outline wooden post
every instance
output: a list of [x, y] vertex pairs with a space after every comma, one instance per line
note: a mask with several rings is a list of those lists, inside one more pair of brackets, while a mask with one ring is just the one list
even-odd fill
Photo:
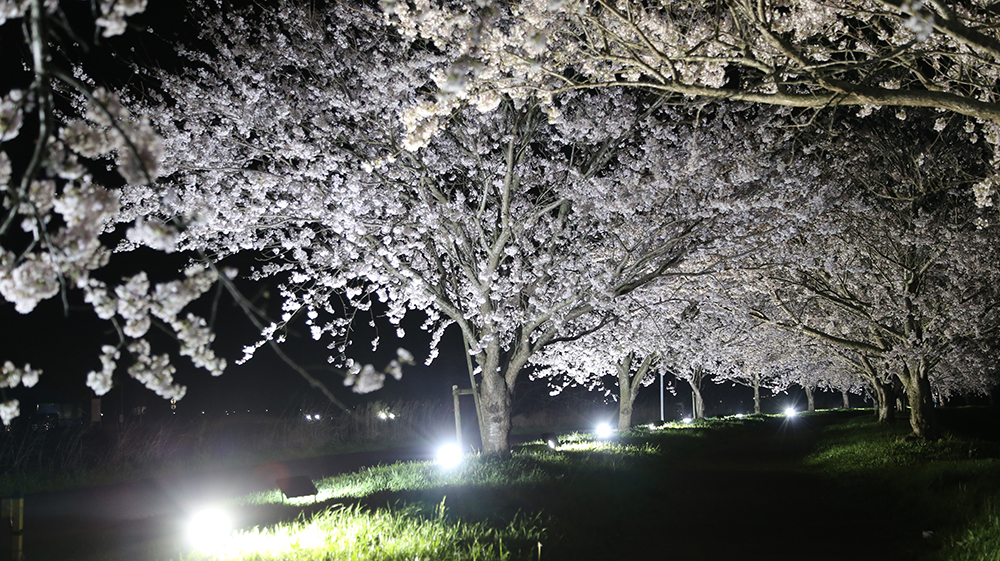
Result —
[[0, 500], [0, 515], [4, 520], [8, 520], [9, 524], [11, 541], [9, 552], [9, 559], [12, 561], [22, 561], [23, 557], [23, 533], [24, 511], [24, 500], [23, 496], [15, 496]]

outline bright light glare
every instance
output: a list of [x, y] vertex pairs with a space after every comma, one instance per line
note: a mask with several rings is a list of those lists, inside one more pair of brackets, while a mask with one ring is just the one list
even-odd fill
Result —
[[794, 407], [787, 407], [784, 412], [787, 417], [792, 417], [796, 416], [797, 413]]
[[687, 417], [682, 419], [682, 423], [685, 424], [691, 424], [693, 421], [693, 419], [689, 417]]
[[744, 418], [744, 414], [740, 413], [739, 413], [734, 416], [739, 419], [740, 419]]
[[608, 438], [612, 436], [613, 431], [610, 425], [606, 423], [601, 423], [596, 427], [595, 432], [598, 438]]
[[196, 513], [190, 520], [188, 524], [188, 537], [193, 546], [199, 549], [205, 550], [219, 548], [232, 532], [232, 524], [230, 518], [223, 510], [216, 508], [209, 508]]
[[436, 456], [436, 463], [444, 468], [449, 469], [457, 466], [462, 462], [463, 456], [461, 449], [456, 444], [452, 443], [441, 446], [438, 450]]

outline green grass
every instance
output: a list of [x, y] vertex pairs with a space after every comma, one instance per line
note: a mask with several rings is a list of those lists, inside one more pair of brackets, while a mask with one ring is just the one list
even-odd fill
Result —
[[528, 557], [533, 550], [537, 550], [544, 532], [536, 519], [518, 517], [505, 526], [497, 528], [481, 523], [469, 524], [447, 518], [445, 504], [443, 500], [434, 513], [429, 516], [417, 507], [370, 510], [359, 507], [329, 508], [310, 517], [264, 529], [258, 528], [235, 535], [186, 558], [191, 561], [203, 559], [218, 559], [304, 561], [332, 560], [343, 561], [398, 561], [459, 559], [478, 560], [502, 560]]
[[904, 422], [889, 426], [879, 425], [869, 418], [859, 418], [825, 428], [813, 453], [804, 459], [804, 464], [819, 468], [830, 478], [845, 486], [852, 486], [863, 494], [881, 496], [897, 517], [918, 517], [927, 528], [926, 537], [933, 551], [927, 553], [925, 559], [943, 561], [1000, 560], [1000, 443], [955, 435], [946, 429], [944, 437], [934, 441], [907, 439], [909, 431]]
[[[427, 462], [397, 463], [318, 481], [319, 496], [286, 500], [277, 491], [240, 498], [237, 505], [262, 512], [256, 527], [244, 529], [221, 549], [193, 553], [188, 559], [373, 559], [473, 559], [550, 560], [663, 558], [692, 559], [748, 558], [837, 560], [856, 557], [940, 561], [1000, 560], [1000, 443], [952, 433], [935, 442], [909, 440], [905, 422], [889, 427], [877, 425], [864, 411], [829, 411], [788, 419], [778, 416], [756, 416], [637, 428], [608, 441], [596, 441], [589, 432], [561, 435], [561, 446], [554, 452], [538, 441], [519, 447], [509, 460], [471, 457], [458, 469], [447, 471]], [[852, 551], [842, 553], [830, 544], [831, 536], [846, 544]]]

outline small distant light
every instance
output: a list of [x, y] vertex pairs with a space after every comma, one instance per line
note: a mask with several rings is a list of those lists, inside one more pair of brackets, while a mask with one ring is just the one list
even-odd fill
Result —
[[314, 420], [321, 420], [321, 416], [319, 414], [315, 414], [317, 415], [314, 415]]
[[395, 414], [390, 412], [388, 415], [388, 418], [391, 420], [396, 418], [396, 416]]
[[744, 414], [740, 413], [739, 413], [734, 416], [739, 419], [740, 419], [744, 418]]
[[787, 407], [784, 412], [787, 418], [788, 417], [795, 417], [797, 413], [794, 407]]
[[682, 419], [682, 423], [688, 425], [692, 423], [693, 421], [693, 419], [689, 417], [686, 417]]
[[613, 431], [610, 425], [606, 423], [601, 423], [596, 427], [595, 432], [598, 438], [604, 439], [612, 436]]
[[388, 418], [388, 414], [385, 412], [383, 411], [378, 413], [378, 418], [382, 420], [387, 420]]
[[446, 469], [450, 469], [456, 467], [462, 462], [463, 456], [461, 449], [455, 444], [452, 443], [441, 446], [436, 453], [436, 463]]
[[656, 425], [652, 423], [651, 423], [647, 425], [648, 430], [652, 431], [656, 429]]

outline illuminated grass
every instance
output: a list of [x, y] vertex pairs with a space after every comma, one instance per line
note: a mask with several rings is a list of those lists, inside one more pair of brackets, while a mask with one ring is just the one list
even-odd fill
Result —
[[571, 469], [592, 471], [608, 464], [620, 464], [624, 459], [647, 457], [660, 454], [659, 445], [647, 442], [636, 443], [589, 439], [584, 433], [565, 436], [564, 443], [552, 452], [540, 441], [529, 443], [507, 460], [501, 460], [471, 456], [457, 468], [448, 470], [429, 462], [403, 462], [366, 468], [358, 472], [324, 479], [315, 482], [319, 494], [314, 496], [286, 499], [278, 489], [249, 495], [238, 501], [244, 504], [279, 504], [304, 505], [342, 499], [366, 497], [379, 493], [409, 492], [451, 487], [494, 489], [539, 485]]
[[211, 551], [190, 555], [186, 560], [252, 560], [313, 561], [326, 560], [349, 561], [381, 561], [425, 559], [501, 560], [529, 558], [532, 551], [537, 551], [543, 532], [535, 519], [518, 518], [498, 530], [483, 524], [468, 524], [447, 519], [443, 502], [433, 517], [423, 516], [416, 508], [367, 510], [357, 507], [327, 509], [307, 519], [237, 533], [219, 544]]

